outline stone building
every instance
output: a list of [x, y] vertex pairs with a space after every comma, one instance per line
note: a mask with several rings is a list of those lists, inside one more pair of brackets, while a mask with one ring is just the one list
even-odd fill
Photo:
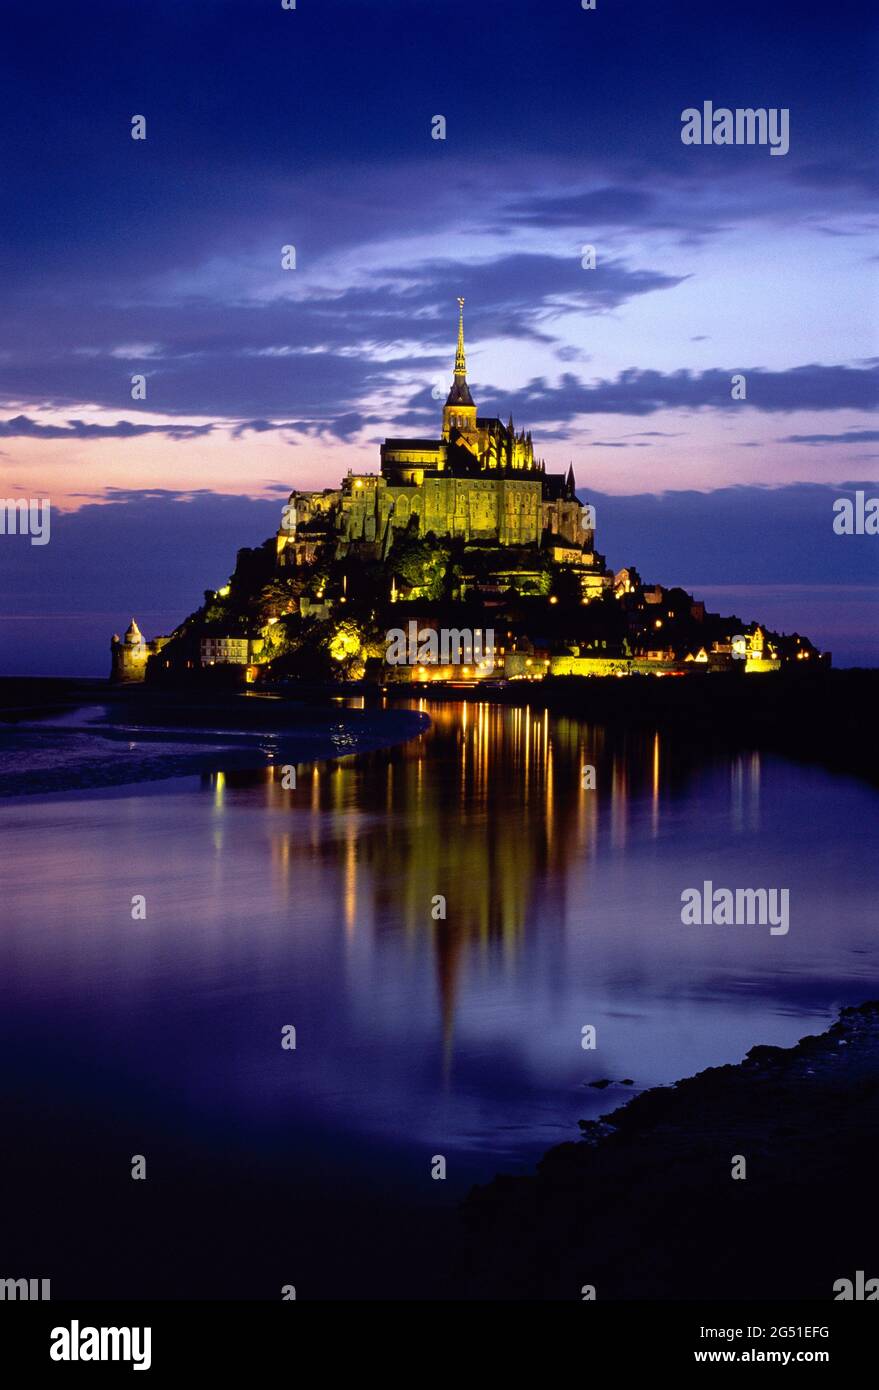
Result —
[[246, 637], [226, 636], [208, 636], [200, 638], [199, 653], [201, 665], [231, 664], [247, 665], [251, 657], [253, 644]]
[[149, 642], [145, 640], [133, 617], [123, 639], [114, 633], [111, 640], [111, 681], [119, 683], [144, 681], [148, 658], [162, 649], [169, 639], [164, 636]]
[[590, 516], [576, 496], [573, 465], [566, 474], [547, 473], [544, 461], [535, 456], [531, 435], [495, 417], [479, 417], [467, 382], [463, 319], [463, 300], [459, 300], [458, 340], [452, 384], [443, 409], [441, 435], [437, 438], [387, 438], [380, 448], [380, 474], [348, 472], [339, 489], [291, 493], [276, 540], [280, 566], [310, 565], [324, 544], [340, 557], [351, 548], [371, 548], [377, 557], [387, 555], [397, 531], [457, 539], [472, 545], [531, 547], [545, 549], [554, 561], [576, 567], [581, 573], [584, 595], [592, 598], [614, 583], [595, 547]]

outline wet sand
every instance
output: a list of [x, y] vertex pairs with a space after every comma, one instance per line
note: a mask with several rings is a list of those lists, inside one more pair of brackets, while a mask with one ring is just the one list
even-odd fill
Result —
[[103, 682], [12, 679], [0, 682], [0, 797], [43, 794], [123, 785], [223, 770], [242, 771], [261, 768], [272, 762], [330, 759], [387, 747], [415, 736], [429, 726], [428, 716], [410, 710], [352, 710], [330, 700], [308, 702], [234, 694], [153, 692], [142, 687], [116, 689]]

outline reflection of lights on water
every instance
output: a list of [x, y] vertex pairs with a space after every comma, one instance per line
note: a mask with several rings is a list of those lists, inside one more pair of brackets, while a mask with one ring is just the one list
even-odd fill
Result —
[[545, 762], [546, 818], [547, 840], [551, 843], [553, 836], [553, 813], [554, 809], [553, 798], [553, 773], [552, 744], [548, 740], [545, 749]]
[[346, 817], [346, 829], [344, 871], [344, 918], [346, 933], [349, 937], [353, 935], [356, 923], [357, 899], [357, 857], [356, 850], [358, 817], [354, 814]]
[[320, 807], [320, 785], [318, 768], [316, 764], [312, 767], [312, 781], [310, 806], [311, 814], [311, 834], [310, 841], [312, 849], [316, 848], [320, 840], [321, 826], [319, 813]]
[[612, 762], [611, 781], [611, 843], [614, 848], [625, 848], [627, 841], [627, 769], [625, 761], [614, 755]]
[[755, 830], [760, 829], [760, 802], [761, 780], [761, 762], [759, 753], [754, 752], [749, 761], [749, 770], [750, 778], [749, 782], [750, 802], [749, 810], [750, 816], [750, 829]]

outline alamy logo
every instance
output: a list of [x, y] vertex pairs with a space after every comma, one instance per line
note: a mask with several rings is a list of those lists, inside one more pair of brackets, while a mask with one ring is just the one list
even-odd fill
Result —
[[0, 1300], [7, 1301], [34, 1301], [50, 1299], [50, 1279], [23, 1278], [19, 1279], [6, 1278], [0, 1280]]
[[107, 1327], [80, 1326], [79, 1321], [74, 1318], [69, 1327], [58, 1326], [51, 1330], [50, 1358], [55, 1361], [132, 1361], [134, 1371], [151, 1369], [151, 1328]]
[[789, 930], [789, 889], [743, 888], [732, 889], [724, 888], [714, 889], [712, 881], [704, 881], [701, 888], [686, 888], [681, 894], [681, 922], [685, 925], [769, 925], [771, 935], [786, 935]]
[[879, 535], [879, 498], [867, 498], [863, 490], [856, 490], [853, 498], [837, 498], [833, 504], [834, 519], [833, 530], [836, 535]]
[[410, 619], [407, 632], [400, 628], [387, 631], [385, 660], [388, 665], [474, 665], [484, 669], [494, 669], [495, 642], [493, 629], [480, 630], [460, 629], [419, 629], [416, 621]]
[[879, 1301], [879, 1279], [872, 1278], [865, 1281], [864, 1271], [857, 1270], [854, 1281], [847, 1279], [838, 1279], [833, 1286], [836, 1301]]
[[51, 528], [49, 499], [0, 499], [0, 535], [29, 535], [31, 545], [47, 545], [50, 539]]
[[711, 100], [703, 102], [702, 108], [688, 108], [681, 112], [681, 141], [688, 145], [769, 145], [771, 156], [786, 155], [789, 150], [789, 108], [714, 108]]

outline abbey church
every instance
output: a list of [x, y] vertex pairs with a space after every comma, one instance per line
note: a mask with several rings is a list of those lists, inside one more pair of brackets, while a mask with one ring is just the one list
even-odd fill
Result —
[[277, 537], [278, 560], [280, 567], [307, 565], [329, 545], [338, 559], [353, 550], [386, 559], [397, 532], [459, 539], [471, 545], [541, 549], [555, 562], [574, 566], [579, 573], [584, 596], [591, 599], [613, 584], [612, 576], [594, 549], [594, 532], [589, 513], [577, 499], [572, 466], [566, 475], [547, 473], [544, 462], [535, 456], [531, 435], [495, 418], [479, 416], [467, 381], [462, 298], [459, 302], [458, 338], [453, 380], [443, 411], [440, 438], [389, 438], [381, 445], [381, 474], [349, 472], [339, 489], [291, 493]]
[[419, 655], [418, 680], [479, 679], [496, 668], [509, 680], [576, 675], [680, 675], [736, 669], [752, 672], [777, 670], [782, 663], [825, 660], [806, 638], [764, 632], [759, 625], [710, 613], [685, 590], [644, 583], [631, 565], [614, 575], [595, 548], [594, 511], [577, 497], [573, 470], [549, 474], [529, 434], [497, 418], [479, 415], [467, 379], [462, 298], [459, 302], [458, 335], [453, 374], [437, 438], [387, 438], [380, 447], [380, 472], [349, 472], [337, 489], [291, 492], [276, 536], [257, 548], [239, 550], [234, 574], [170, 634], [146, 642], [133, 619], [124, 637], [112, 637], [112, 679], [121, 682], [231, 676], [246, 683], [286, 676], [361, 680], [373, 662], [370, 680], [410, 679], [409, 664], [388, 663], [386, 638], [401, 618], [456, 630], [468, 606], [503, 624], [506, 640], [483, 672], [441, 664], [430, 674]]

